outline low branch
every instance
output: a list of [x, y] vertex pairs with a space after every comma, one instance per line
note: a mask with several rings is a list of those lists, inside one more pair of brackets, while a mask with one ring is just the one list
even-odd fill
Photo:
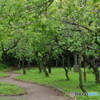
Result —
[[87, 49], [89, 49], [93, 50], [97, 52], [100, 52], [100, 50], [98, 50], [94, 48], [87, 46]]
[[94, 68], [93, 64], [92, 63], [87, 57], [86, 55], [82, 55], [84, 59], [84, 61], [88, 63], [90, 66], [90, 67]]
[[17, 46], [18, 42], [19, 42], [20, 38], [16, 41], [14, 39], [14, 45], [3, 51], [7, 52], [11, 49], [12, 49]]
[[[37, 8], [42, 8], [39, 13], [38, 16], [40, 15], [49, 8], [49, 7], [53, 2], [55, 0], [49, 0], [43, 3], [43, 4], [38, 6]], [[49, 3], [49, 4], [48, 5], [48, 3]]]
[[85, 26], [79, 24], [66, 21], [62, 21], [66, 24], [70, 24], [76, 26], [78, 26], [87, 30], [91, 32], [92, 32], [94, 31]]

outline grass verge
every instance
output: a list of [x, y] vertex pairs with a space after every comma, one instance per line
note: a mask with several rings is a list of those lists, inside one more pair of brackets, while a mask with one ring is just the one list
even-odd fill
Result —
[[13, 68], [9, 67], [7, 68], [0, 68], [0, 78], [7, 77], [10, 75], [6, 73], [3, 73], [12, 69]]
[[21, 88], [15, 85], [10, 83], [6, 83], [0, 82], [0, 95], [19, 95], [25, 93], [24, 89]]
[[[47, 84], [51, 86], [51, 85], [59, 88], [64, 92], [67, 92], [69, 95], [71, 91], [78, 92], [78, 93], [82, 92], [80, 88], [79, 89], [78, 73], [73, 73], [75, 72], [71, 71], [69, 73], [70, 80], [68, 81], [66, 81], [66, 78], [64, 73], [65, 73], [63, 69], [61, 68], [52, 68], [52, 74], [51, 72], [50, 77], [45, 77], [44, 73], [39, 73], [37, 68], [33, 68], [35, 69], [30, 69], [29, 72], [28, 70], [26, 75], [21, 75], [15, 78], [17, 79], [25, 81], [29, 81], [40, 84]], [[98, 94], [98, 96], [75, 96], [75, 98], [73, 99], [80, 100], [100, 100], [100, 85], [95, 84], [94, 75], [92, 72], [92, 70], [88, 70], [87, 68], [87, 81], [83, 81], [84, 87], [85, 88], [87, 92], [97, 92]], [[18, 71], [15, 72], [22, 73], [22, 70]]]
[[[25, 90], [13, 84], [8, 83], [0, 82], [0, 95], [18, 95], [26, 93], [25, 92]], [[11, 67], [7, 68], [0, 68], [0, 78], [8, 77], [10, 75], [3, 72], [8, 71], [12, 69]], [[2, 100], [1, 98], [0, 100]]]

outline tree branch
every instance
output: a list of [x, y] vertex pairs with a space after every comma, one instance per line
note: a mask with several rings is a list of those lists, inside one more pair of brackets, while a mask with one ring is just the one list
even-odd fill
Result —
[[[49, 0], [43, 3], [43, 4], [38, 6], [37, 8], [42, 8], [39, 13], [38, 16], [42, 14], [43, 12], [47, 10], [49, 6], [53, 3], [54, 0]], [[48, 3], [49, 3], [49, 4], [48, 5]]]
[[15, 41], [14, 39], [14, 45], [5, 50], [5, 52], [7, 52], [11, 49], [12, 49], [17, 46], [18, 42], [19, 42], [20, 38], [19, 39]]
[[81, 27], [91, 32], [92, 32], [94, 31], [85, 26], [79, 24], [66, 21], [62, 21], [66, 24], [71, 24], [72, 25]]

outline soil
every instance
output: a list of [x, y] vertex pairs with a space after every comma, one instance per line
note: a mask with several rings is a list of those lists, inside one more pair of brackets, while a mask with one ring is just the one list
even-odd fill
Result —
[[49, 87], [42, 86], [37, 84], [32, 84], [34, 83], [26, 82], [13, 79], [16, 78], [14, 77], [21, 75], [19, 74], [13, 73], [11, 70], [10, 72], [6, 72], [11, 76], [4, 78], [0, 79], [0, 82], [12, 83], [24, 89], [25, 89], [26, 93], [22, 95], [12, 96], [0, 96], [0, 100], [72, 100], [72, 98], [70, 97], [65, 97], [61, 94], [62, 93], [57, 90], [53, 89]]

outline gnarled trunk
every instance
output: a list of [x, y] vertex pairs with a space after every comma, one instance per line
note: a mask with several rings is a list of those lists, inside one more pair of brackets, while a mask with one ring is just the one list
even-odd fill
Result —
[[68, 71], [68, 70], [65, 66], [65, 59], [63, 55], [61, 55], [62, 59], [62, 65], [65, 71], [66, 79], [69, 80]]
[[40, 60], [40, 67], [43, 71], [45, 74], [45, 76], [49, 77], [49, 75], [46, 69], [46, 66], [45, 68], [42, 60]]
[[98, 68], [94, 68], [93, 71], [94, 69], [95, 78], [95, 82], [100, 84], [100, 77]]
[[79, 84], [80, 88], [83, 92], [87, 92], [86, 91], [84, 88], [82, 80], [82, 76], [81, 65], [81, 58], [82, 56], [80, 54], [78, 61], [79, 59]]
[[63, 67], [65, 71], [65, 73], [67, 80], [69, 80], [68, 71], [69, 70], [65, 68], [67, 67]]
[[96, 65], [95, 59], [95, 57], [92, 61], [87, 58], [86, 55], [83, 55], [85, 61], [90, 65], [94, 72], [95, 76], [95, 82], [100, 84], [100, 76], [98, 68]]

